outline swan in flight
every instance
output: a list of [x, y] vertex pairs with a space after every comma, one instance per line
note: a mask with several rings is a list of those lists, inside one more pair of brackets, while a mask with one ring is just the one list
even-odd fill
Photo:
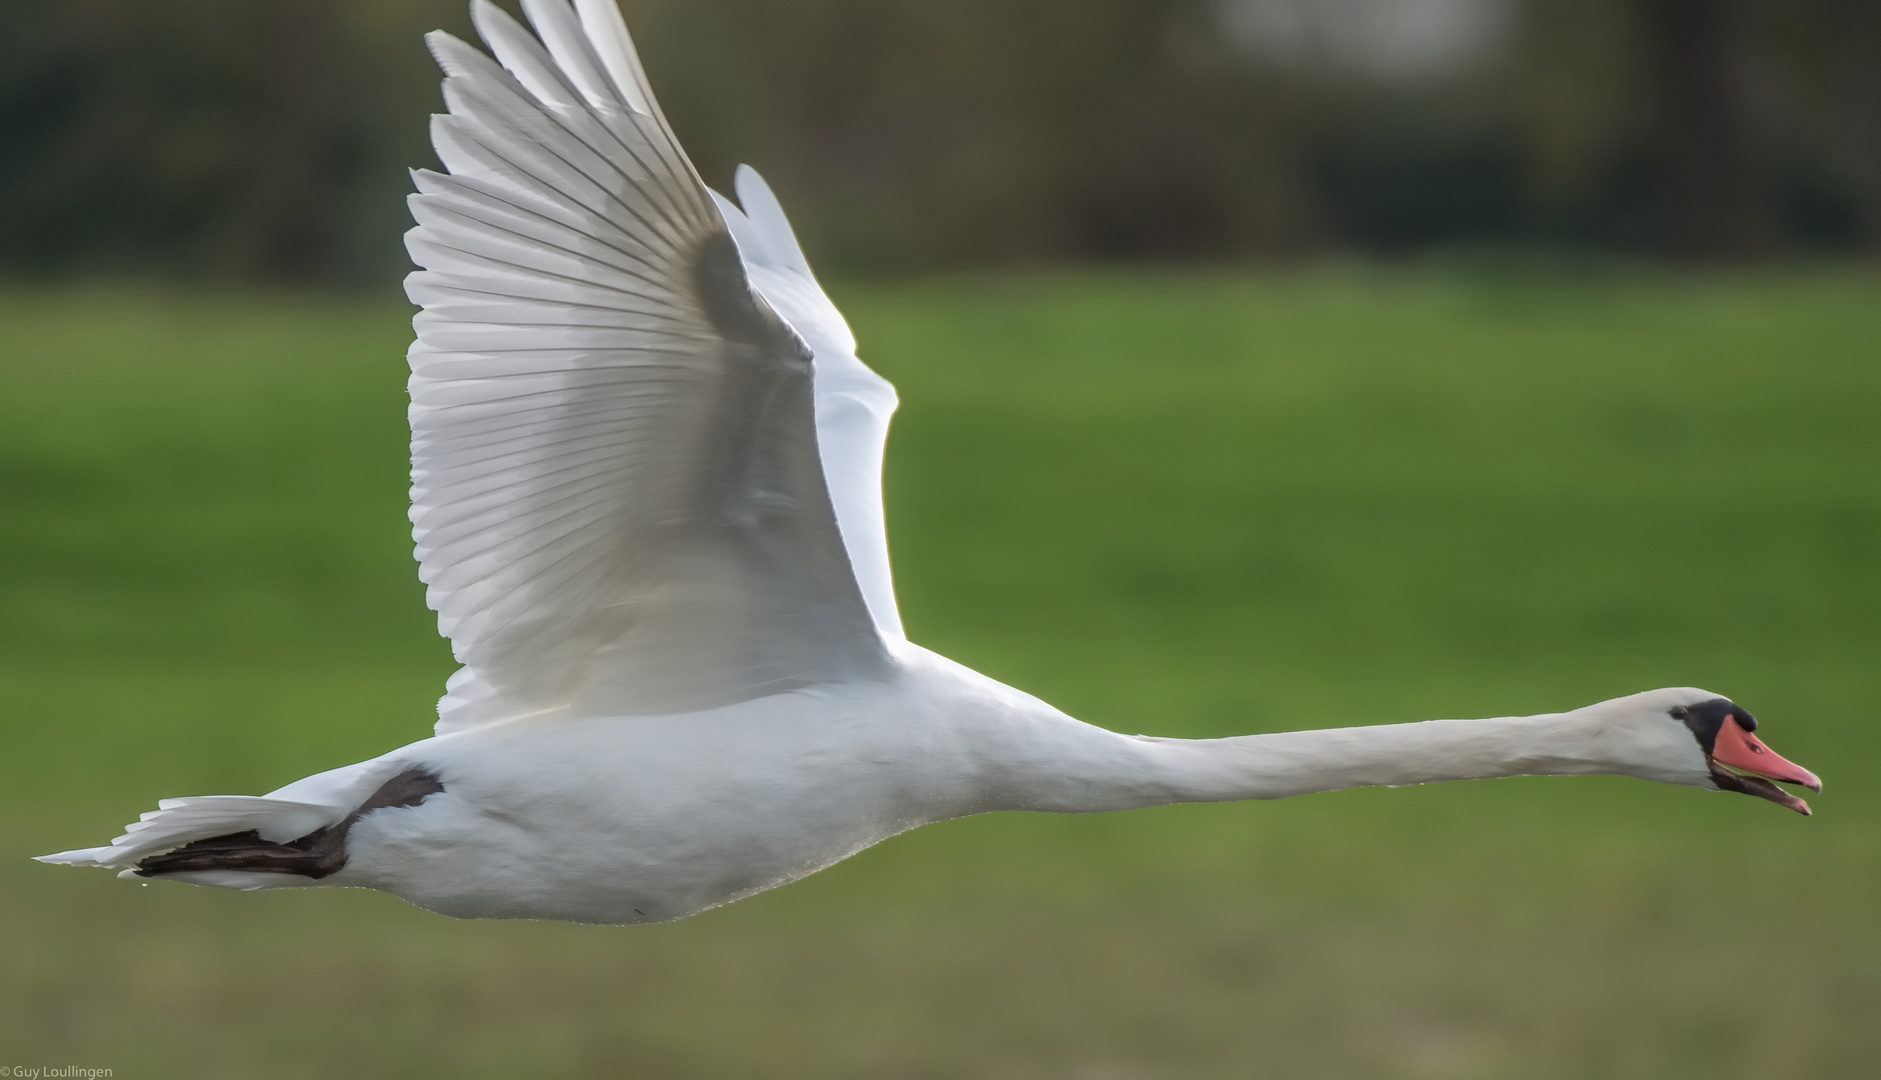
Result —
[[1821, 789], [1816, 777], [1765, 747], [1750, 713], [1717, 693], [1663, 688], [1560, 713], [1188, 740], [1113, 734], [906, 641], [895, 606], [880, 495], [881, 458], [895, 390], [858, 360], [847, 325], [817, 284], [775, 197], [752, 169], [738, 170], [735, 204], [705, 187], [662, 118], [614, 0], [522, 0], [534, 34], [486, 0], [473, 0], [473, 21], [494, 58], [441, 31], [430, 36], [449, 110], [431, 129], [445, 172], [417, 171], [408, 294], [421, 308], [411, 351], [412, 514], [419, 571], [461, 668], [448, 680], [433, 738], [260, 795], [165, 799], [108, 845], [45, 856], [41, 860], [237, 889], [319, 886], [374, 887], [444, 915], [620, 924], [678, 919], [802, 877], [895, 834], [928, 823], [995, 810], [1098, 812], [1190, 801], [1269, 799], [1345, 788], [1532, 774], [1612, 774], [1754, 795], [1806, 814], [1807, 804], [1770, 781]]

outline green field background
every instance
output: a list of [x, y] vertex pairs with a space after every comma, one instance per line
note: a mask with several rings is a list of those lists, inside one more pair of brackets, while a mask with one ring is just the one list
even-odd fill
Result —
[[451, 921], [365, 891], [230, 893], [29, 863], [28, 855], [103, 842], [161, 796], [259, 791], [423, 737], [450, 661], [416, 583], [405, 516], [404, 306], [387, 301], [95, 288], [0, 291], [6, 390], [0, 402], [0, 1065], [110, 1067], [115, 1077], [769, 1077], [1125, 1080], [1172, 1077], [1857, 1077], [1881, 1061], [1881, 803], [1871, 782], [1881, 738], [1881, 277], [1837, 268], [1707, 277], [1480, 268], [1040, 274], [834, 288], [872, 362], [904, 398], [889, 449], [887, 499], [901, 606], [912, 638], [1106, 727], [1191, 736], [1563, 709], [1657, 685], [1702, 685], [1756, 711], [1772, 746], [1827, 778], [1812, 820], [1760, 801], [1613, 778], [1509, 780], [1085, 817], [1001, 814], [917, 830], [798, 884], [680, 923], [634, 929]]

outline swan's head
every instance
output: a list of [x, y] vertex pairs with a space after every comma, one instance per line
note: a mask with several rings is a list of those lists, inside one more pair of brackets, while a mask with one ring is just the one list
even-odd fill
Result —
[[1724, 697], [1698, 688], [1668, 688], [1617, 698], [1579, 711], [1594, 725], [1594, 737], [1619, 752], [1629, 774], [1645, 778], [1755, 795], [1806, 815], [1811, 812], [1805, 801], [1775, 785], [1772, 781], [1800, 785], [1818, 793], [1822, 783], [1815, 775], [1775, 753], [1756, 736], [1757, 720], [1745, 709]]

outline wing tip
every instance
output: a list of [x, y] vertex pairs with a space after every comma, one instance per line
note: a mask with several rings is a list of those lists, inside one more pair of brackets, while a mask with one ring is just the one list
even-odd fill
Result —
[[464, 65], [464, 53], [477, 53], [475, 47], [447, 31], [440, 29], [435, 29], [424, 34], [425, 43], [434, 60], [447, 77], [468, 75], [472, 70]]

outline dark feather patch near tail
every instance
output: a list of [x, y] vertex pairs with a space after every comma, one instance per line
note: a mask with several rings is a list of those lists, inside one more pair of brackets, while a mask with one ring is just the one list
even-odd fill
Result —
[[377, 809], [416, 806], [429, 796], [445, 791], [440, 778], [416, 766], [394, 776], [342, 821], [286, 843], [274, 843], [263, 839], [253, 830], [200, 840], [139, 861], [135, 873], [147, 877], [188, 871], [229, 870], [289, 873], [321, 880], [347, 865], [346, 838], [352, 826], [363, 816]]

